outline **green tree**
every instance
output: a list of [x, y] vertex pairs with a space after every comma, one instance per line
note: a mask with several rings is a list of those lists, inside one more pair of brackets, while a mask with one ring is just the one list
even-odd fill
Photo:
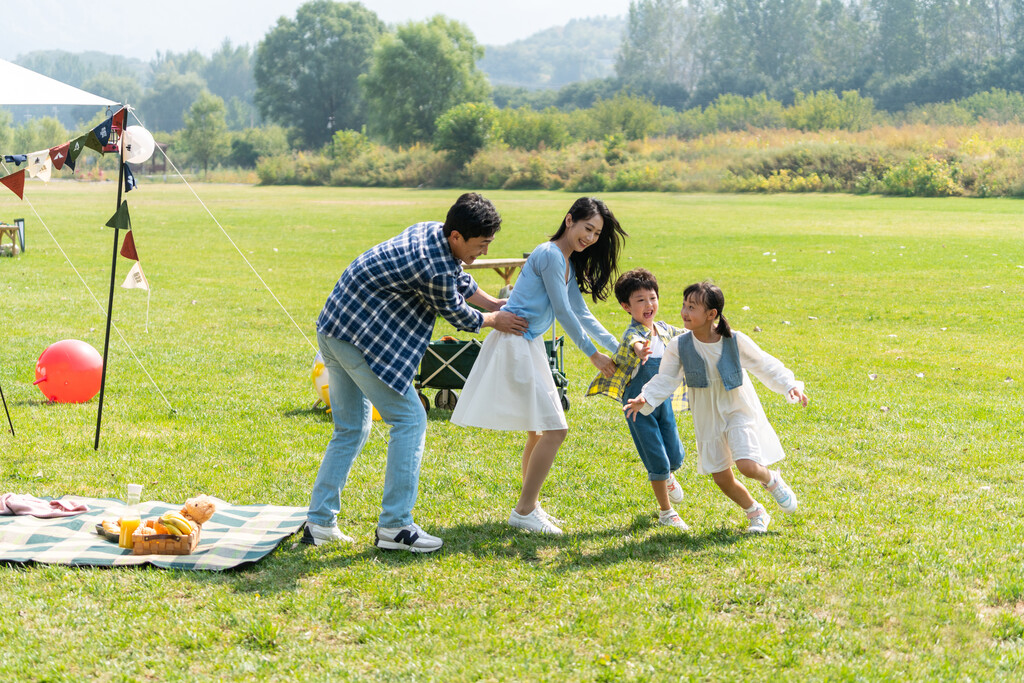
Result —
[[703, 62], [699, 47], [702, 43], [700, 6], [687, 0], [634, 0], [630, 3], [627, 26], [624, 33], [616, 67], [617, 74], [626, 84], [644, 89], [667, 85], [680, 87], [687, 93], [693, 89], [703, 73]]
[[242, 168], [255, 168], [260, 158], [286, 154], [289, 149], [287, 135], [283, 128], [275, 125], [257, 128], [250, 128], [231, 134], [231, 149], [229, 157], [231, 163]]
[[364, 106], [357, 78], [367, 70], [374, 45], [386, 28], [376, 14], [357, 3], [341, 3], [328, 0], [314, 0], [299, 7], [294, 20], [282, 16], [256, 48], [254, 74], [256, 87], [255, 103], [264, 119], [297, 129], [303, 144], [316, 148], [328, 142], [336, 129], [359, 129], [365, 122]]
[[490, 95], [489, 85], [475, 63], [483, 56], [483, 51], [466, 25], [438, 15], [426, 22], [412, 22], [399, 26], [395, 33], [383, 36], [374, 51], [370, 72], [360, 78], [372, 114], [369, 124], [372, 131], [393, 143], [406, 144], [433, 139], [437, 117], [455, 106], [467, 102], [484, 102]]
[[180, 74], [168, 69], [156, 77], [152, 86], [145, 94], [139, 108], [141, 118], [149, 130], [172, 132], [183, 128], [185, 114], [205, 89], [205, 82], [197, 73]]
[[478, 102], [466, 102], [454, 107], [439, 117], [434, 137], [434, 148], [446, 152], [449, 160], [461, 167], [470, 161], [477, 152], [485, 147], [494, 136], [497, 111], [492, 105]]
[[185, 128], [181, 137], [181, 141], [192, 161], [201, 164], [206, 175], [211, 162], [225, 157], [231, 149], [225, 118], [226, 111], [223, 99], [204, 90], [191, 107], [185, 117]]

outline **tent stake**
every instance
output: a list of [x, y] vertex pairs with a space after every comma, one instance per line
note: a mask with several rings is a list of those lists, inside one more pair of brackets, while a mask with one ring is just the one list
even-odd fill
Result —
[[[111, 272], [105, 335], [101, 381], [96, 427], [94, 450], [99, 449], [102, 416], [108, 360], [108, 354], [112, 317], [112, 308], [115, 288], [116, 272], [119, 242], [119, 229], [115, 223], [114, 232]], [[122, 128], [119, 141], [119, 173], [116, 208], [119, 210], [121, 206], [124, 180], [124, 122]], [[125, 121], [127, 120], [127, 111]]]

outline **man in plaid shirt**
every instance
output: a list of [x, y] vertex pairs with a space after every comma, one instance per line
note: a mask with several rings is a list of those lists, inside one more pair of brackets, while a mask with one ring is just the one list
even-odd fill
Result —
[[[436, 318], [439, 314], [458, 329], [476, 333], [486, 326], [520, 335], [528, 328], [527, 320], [499, 308], [506, 302], [484, 293], [460, 265], [485, 255], [502, 221], [492, 203], [476, 193], [464, 193], [450, 209], [445, 222], [421, 222], [359, 256], [345, 269], [318, 318], [318, 344], [328, 372], [329, 394], [335, 428], [313, 487], [303, 542], [316, 545], [333, 541], [353, 541], [339, 530], [336, 521], [340, 507], [340, 495], [354, 460], [369, 439], [373, 405], [390, 428], [382, 507], [374, 543], [381, 548], [431, 552], [441, 547], [442, 540], [424, 532], [412, 519], [425, 440], [426, 416], [412, 381], [430, 339]], [[485, 310], [477, 312], [469, 302]]]

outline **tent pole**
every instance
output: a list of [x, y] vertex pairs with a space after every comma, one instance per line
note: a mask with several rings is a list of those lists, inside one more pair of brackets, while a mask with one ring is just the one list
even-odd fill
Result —
[[2, 391], [2, 386], [0, 386], [0, 401], [2, 401], [9, 424], [12, 436], [15, 436], [15, 433], [13, 425], [3, 392]]
[[[99, 446], [106, 376], [107, 372], [109, 343], [112, 318], [112, 309], [115, 286], [117, 261], [119, 242], [119, 229], [115, 224], [114, 231], [111, 271], [109, 292], [101, 379], [95, 437], [94, 450], [98, 450]], [[119, 175], [117, 195], [117, 210], [121, 208], [124, 179], [124, 130], [127, 117], [127, 112], [122, 123], [119, 144]]]

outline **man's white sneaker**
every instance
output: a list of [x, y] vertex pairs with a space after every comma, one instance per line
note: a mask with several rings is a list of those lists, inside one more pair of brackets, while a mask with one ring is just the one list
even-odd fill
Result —
[[533, 532], [551, 535], [563, 535], [562, 530], [557, 526], [547, 517], [538, 506], [530, 513], [526, 515], [521, 515], [513, 509], [509, 518], [509, 524], [514, 527]]
[[684, 531], [688, 531], [689, 527], [673, 509], [659, 514], [659, 524], [663, 526], [667, 526], [679, 529]]
[[797, 510], [798, 502], [794, 492], [790, 486], [783, 480], [779, 471], [770, 471], [771, 477], [769, 484], [763, 486], [770, 492], [777, 503], [782, 510], [787, 513], [792, 513]]
[[666, 482], [668, 494], [670, 501], [674, 503], [679, 503], [683, 501], [683, 492], [674, 474], [670, 474]]
[[771, 520], [770, 516], [767, 512], [763, 505], [756, 504], [753, 510], [745, 513], [748, 519], [748, 526], [745, 533], [766, 533]]
[[354, 539], [340, 531], [337, 525], [325, 526], [314, 524], [307, 521], [303, 530], [302, 543], [312, 545], [321, 545], [335, 542], [354, 543]]
[[427, 534], [415, 523], [403, 527], [395, 528], [377, 527], [375, 534], [375, 546], [385, 550], [405, 550], [415, 553], [428, 553], [438, 550], [444, 542], [440, 538]]

